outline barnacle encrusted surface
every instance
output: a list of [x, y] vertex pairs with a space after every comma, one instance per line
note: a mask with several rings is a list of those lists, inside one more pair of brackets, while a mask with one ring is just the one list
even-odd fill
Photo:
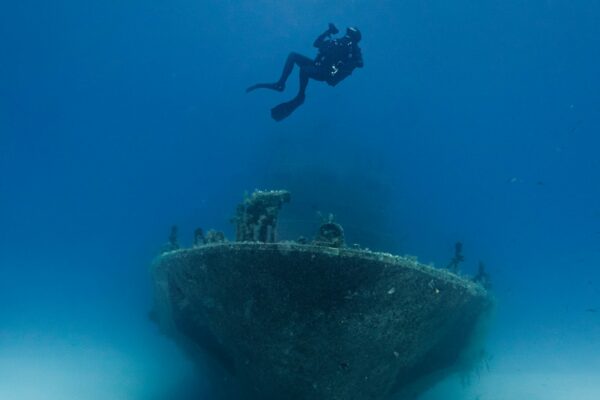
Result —
[[232, 242], [212, 244], [165, 253], [156, 260], [153, 267], [156, 291], [156, 314], [162, 327], [187, 346], [198, 346], [218, 360], [244, 389], [249, 398], [305, 400], [380, 400], [402, 391], [453, 365], [460, 353], [469, 343], [470, 337], [480, 318], [490, 306], [489, 296], [483, 287], [448, 271], [421, 265], [413, 259], [359, 249], [337, 248], [290, 242], [269, 243], [251, 242]]

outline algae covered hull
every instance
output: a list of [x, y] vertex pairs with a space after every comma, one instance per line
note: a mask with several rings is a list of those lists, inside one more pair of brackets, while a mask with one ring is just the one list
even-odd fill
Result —
[[437, 372], [453, 365], [490, 302], [484, 287], [449, 272], [422, 265], [411, 259], [362, 250], [295, 243], [225, 242], [168, 252], [159, 257], [153, 267], [156, 292], [156, 312], [159, 323], [166, 331], [188, 346], [198, 346], [219, 361], [250, 397], [258, 399], [347, 400], [384, 399], [415, 385]]

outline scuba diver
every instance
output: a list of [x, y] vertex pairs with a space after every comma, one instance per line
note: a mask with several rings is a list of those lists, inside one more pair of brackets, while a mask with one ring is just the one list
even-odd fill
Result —
[[314, 61], [303, 55], [294, 52], [290, 53], [284, 66], [280, 79], [274, 83], [259, 83], [247, 88], [246, 93], [259, 89], [268, 89], [283, 92], [285, 88], [285, 84], [295, 65], [300, 68], [299, 76], [300, 80], [299, 91], [295, 98], [289, 101], [282, 103], [271, 109], [271, 115], [274, 120], [280, 121], [291, 115], [294, 110], [304, 102], [306, 88], [310, 79], [326, 82], [333, 87], [350, 75], [354, 69], [363, 67], [362, 55], [358, 43], [361, 39], [361, 32], [355, 27], [347, 28], [345, 36], [336, 40], [330, 37], [340, 32], [331, 22], [328, 29], [317, 38], [313, 44], [319, 51]]

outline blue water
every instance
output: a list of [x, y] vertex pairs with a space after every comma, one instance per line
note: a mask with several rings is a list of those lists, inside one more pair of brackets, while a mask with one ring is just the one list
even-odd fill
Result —
[[[421, 261], [445, 266], [457, 240], [463, 241], [466, 260], [462, 272], [472, 274], [482, 259], [492, 276], [497, 309], [488, 340], [489, 366], [468, 380], [452, 376], [422, 396], [426, 399], [600, 399], [600, 384], [595, 380], [600, 362], [600, 170], [600, 3], [591, 1], [543, 0], [519, 1], [264, 1], [254, 0], [45, 2], [26, 0], [0, 5], [0, 398], [13, 400], [106, 399], [159, 399], [194, 382], [202, 388], [208, 379], [146, 318], [153, 299], [148, 268], [174, 222], [180, 226], [181, 242], [189, 246], [195, 226], [222, 229], [232, 238], [231, 216], [244, 191], [256, 188], [288, 188], [293, 199], [280, 218], [284, 238], [313, 235], [318, 213], [331, 214], [345, 227], [348, 240], [378, 250], [418, 256]], [[281, 124], [270, 120], [269, 108], [295, 94], [297, 71], [291, 76], [286, 93], [264, 92], [245, 94], [243, 89], [254, 82], [276, 80], [289, 50], [313, 56], [312, 40], [332, 21], [341, 28], [354, 24], [362, 30], [365, 66], [335, 88], [311, 81], [305, 104]]]

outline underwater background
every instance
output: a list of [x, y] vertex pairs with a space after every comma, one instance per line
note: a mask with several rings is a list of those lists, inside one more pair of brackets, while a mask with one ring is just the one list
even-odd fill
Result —
[[[147, 317], [153, 301], [149, 267], [176, 222], [182, 245], [191, 245], [194, 227], [221, 229], [232, 238], [230, 219], [245, 190], [289, 188], [293, 201], [281, 212], [281, 237], [287, 239], [313, 235], [322, 215], [332, 214], [344, 226], [348, 242], [387, 252], [419, 256], [420, 261], [444, 267], [452, 256], [455, 242], [462, 241], [466, 259], [461, 272], [472, 275], [482, 260], [491, 275], [496, 308], [488, 334], [486, 364], [468, 376], [451, 376], [423, 395], [422, 400], [461, 399], [600, 399], [600, 156], [600, 2], [547, 0], [275, 1], [271, 0], [73, 1], [23, 1], [2, 3], [0, 13], [0, 400], [104, 399], [165, 399], [192, 394], [210, 400], [208, 375], [198, 370]], [[243, 93], [252, 82], [276, 80], [289, 50], [314, 57], [313, 41], [330, 23], [361, 28], [365, 66], [335, 88], [311, 81], [305, 104], [283, 123], [272, 122], [268, 109], [295, 94], [298, 72], [292, 74], [286, 92]]]

